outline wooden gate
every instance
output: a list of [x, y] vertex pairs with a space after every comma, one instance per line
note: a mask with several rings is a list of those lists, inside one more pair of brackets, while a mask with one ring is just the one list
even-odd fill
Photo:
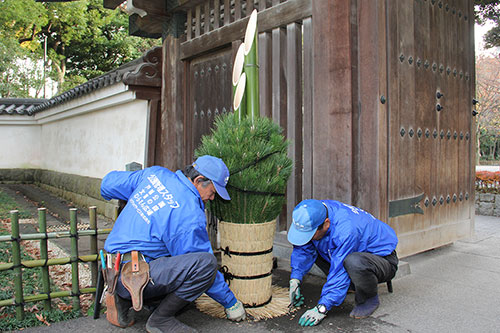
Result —
[[473, 187], [474, 161], [474, 135], [472, 109], [472, 99], [474, 95], [474, 45], [472, 32], [474, 23], [473, 0], [450, 1], [432, 0], [394, 0], [388, 2], [387, 13], [388, 73], [388, 92], [387, 96], [389, 116], [389, 159], [388, 188], [390, 225], [395, 229], [400, 239], [399, 251], [401, 255], [410, 254], [447, 244], [470, 234], [473, 229], [474, 203]]
[[473, 162], [474, 122], [471, 114], [474, 91], [473, 0], [203, 0], [187, 0], [177, 8], [187, 17], [183, 35], [167, 34], [164, 43], [164, 83], [162, 88], [161, 137], [157, 145], [158, 157], [156, 163], [175, 169], [190, 163], [201, 136], [208, 133], [216, 113], [231, 112], [230, 74], [235, 53], [242, 40], [249, 15], [254, 8], [258, 9], [261, 115], [270, 117], [283, 127], [290, 143], [289, 155], [294, 161], [294, 169], [287, 190], [286, 210], [280, 215], [279, 231], [288, 230], [290, 212], [299, 201], [307, 198], [334, 199], [361, 207], [392, 226], [400, 238], [399, 253], [404, 256], [452, 242], [469, 234], [473, 227]]
[[[191, 163], [194, 152], [201, 140], [202, 136], [209, 133], [216, 115], [232, 111], [232, 89], [231, 80], [233, 59], [237, 50], [243, 39], [248, 18], [253, 9], [258, 9], [260, 80], [260, 97], [261, 115], [273, 118], [285, 131], [286, 136], [290, 141], [289, 155], [294, 161], [294, 168], [287, 189], [287, 207], [280, 216], [279, 230], [287, 230], [287, 215], [302, 198], [302, 174], [311, 176], [312, 165], [308, 164], [303, 167], [303, 147], [311, 144], [312, 140], [310, 136], [302, 141], [303, 116], [311, 113], [312, 30], [311, 19], [312, 6], [310, 0], [263, 1], [243, 0], [228, 1], [208, 0], [186, 9], [187, 18], [185, 40], [181, 42], [166, 38], [167, 52], [180, 62], [170, 68], [178, 71], [171, 81], [179, 80], [179, 72], [183, 72], [183, 88], [176, 91], [183, 96], [181, 101], [177, 102], [167, 99], [166, 107], [182, 110], [183, 138], [183, 164]], [[174, 85], [166, 93], [170, 96], [176, 95]], [[166, 63], [173, 64], [167, 58]], [[178, 127], [171, 130], [178, 131]], [[309, 181], [307, 186], [312, 187]], [[168, 120], [168, 116], [162, 123]], [[309, 128], [313, 125], [309, 122]]]

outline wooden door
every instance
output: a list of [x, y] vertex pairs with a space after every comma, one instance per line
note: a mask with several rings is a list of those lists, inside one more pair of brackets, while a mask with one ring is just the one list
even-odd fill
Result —
[[185, 123], [186, 147], [185, 155], [187, 159], [186, 164], [191, 163], [196, 149], [200, 143], [203, 135], [209, 134], [216, 116], [231, 111], [231, 101], [232, 87], [231, 83], [232, 61], [232, 50], [230, 47], [222, 50], [191, 59], [188, 64], [187, 81], [188, 90], [187, 95], [188, 102], [185, 117]]
[[473, 0], [446, 1], [436, 0], [392, 0], [387, 3], [388, 79], [388, 99], [389, 121], [388, 127], [389, 161], [388, 181], [389, 203], [389, 223], [396, 231], [400, 240], [398, 248], [400, 255], [404, 256], [446, 244], [469, 235], [473, 229], [474, 203], [473, 185], [474, 163], [474, 119], [471, 114], [474, 85]]

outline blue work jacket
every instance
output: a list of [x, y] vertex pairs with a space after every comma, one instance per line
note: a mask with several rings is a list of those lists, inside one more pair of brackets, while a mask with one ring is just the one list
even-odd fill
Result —
[[[107, 252], [114, 253], [118, 252], [125, 253], [135, 250], [140, 251], [145, 257], [148, 262], [154, 259], [165, 256], [175, 256], [189, 253], [202, 252], [213, 253], [206, 228], [206, 218], [204, 210], [204, 204], [197, 189], [191, 182], [180, 170], [175, 173], [163, 167], [156, 166], [133, 172], [119, 171], [112, 171], [103, 178], [101, 186], [101, 196], [107, 200], [114, 199], [128, 200], [128, 202], [118, 217], [105, 243], [104, 247]], [[226, 308], [236, 304], [236, 298], [225, 282], [222, 274], [218, 271], [213, 284], [206, 293]]]
[[333, 200], [321, 200], [327, 207], [330, 226], [323, 238], [317, 241], [313, 240], [302, 246], [294, 246], [291, 257], [291, 277], [302, 281], [303, 276], [309, 271], [319, 255], [330, 263], [330, 269], [318, 303], [325, 305], [328, 310], [342, 303], [347, 293], [350, 283], [350, 279], [343, 265], [344, 259], [352, 252], [366, 252], [381, 256], [387, 256], [395, 250], [398, 240], [394, 230], [389, 226], [361, 209]]

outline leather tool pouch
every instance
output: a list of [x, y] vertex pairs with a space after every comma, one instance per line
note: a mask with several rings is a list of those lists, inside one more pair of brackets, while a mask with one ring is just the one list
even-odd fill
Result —
[[114, 294], [118, 278], [118, 272], [117, 272], [112, 268], [107, 267], [103, 272], [105, 279], [106, 282], [108, 286], [107, 291], [108, 293], [113, 295]]
[[143, 258], [139, 259], [139, 253], [136, 251], [131, 251], [131, 261], [124, 264], [122, 268], [121, 275], [121, 280], [123, 285], [129, 292], [131, 296], [132, 300], [133, 307], [135, 311], [141, 311], [143, 304], [143, 291], [149, 280], [149, 265]]

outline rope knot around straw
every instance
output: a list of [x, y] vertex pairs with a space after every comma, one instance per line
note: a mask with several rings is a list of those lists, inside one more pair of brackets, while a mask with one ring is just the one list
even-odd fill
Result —
[[223, 274], [224, 278], [224, 279], [228, 285], [229, 287], [230, 285], [230, 281], [233, 280], [234, 276], [229, 272], [229, 268], [228, 267], [224, 265], [218, 270]]

